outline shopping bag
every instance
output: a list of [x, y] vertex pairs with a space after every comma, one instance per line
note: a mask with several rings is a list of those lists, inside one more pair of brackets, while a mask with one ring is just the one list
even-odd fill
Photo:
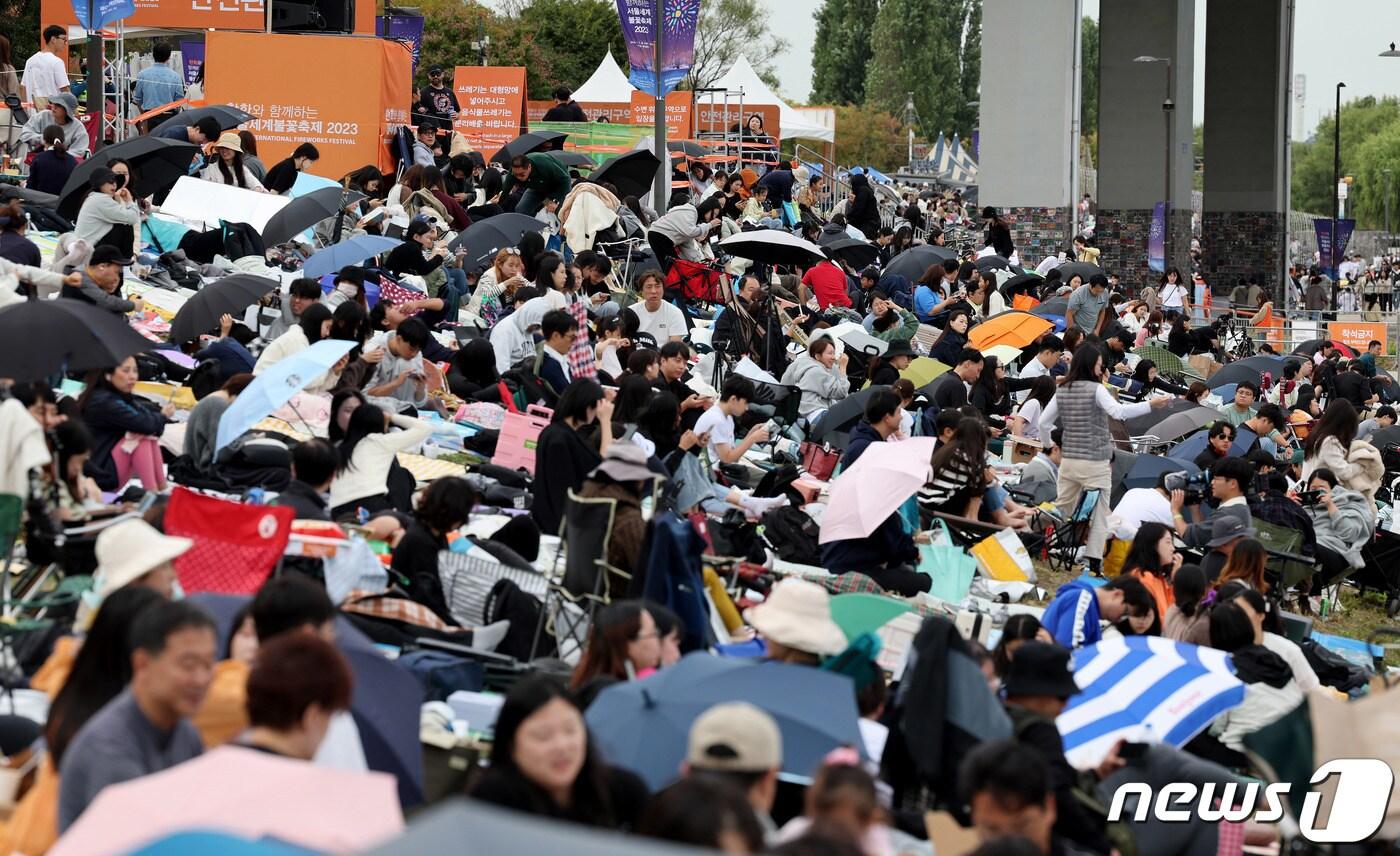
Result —
[[977, 561], [960, 547], [954, 544], [943, 520], [934, 519], [933, 543], [918, 545], [920, 560], [918, 570], [931, 578], [932, 584], [929, 595], [949, 603], [960, 604], [967, 595], [977, 568]]
[[803, 442], [800, 448], [802, 459], [802, 468], [813, 477], [825, 481], [830, 479], [840, 458], [839, 453], [826, 446], [811, 442]]
[[794, 228], [802, 223], [800, 212], [798, 206], [793, 202], [784, 202], [782, 205], [782, 217], [783, 223], [786, 228]]
[[524, 469], [533, 476], [535, 471], [536, 448], [539, 435], [552, 419], [552, 411], [539, 405], [531, 404], [525, 413], [507, 413], [504, 418], [492, 463], [510, 469]]
[[1005, 582], [1033, 582], [1033, 569], [1028, 551], [1012, 530], [1004, 529], [984, 539], [972, 547], [970, 551], [982, 573], [992, 579]]

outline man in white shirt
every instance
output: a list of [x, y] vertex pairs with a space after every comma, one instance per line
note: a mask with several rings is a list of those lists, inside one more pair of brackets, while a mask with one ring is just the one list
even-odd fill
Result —
[[[1052, 370], [1062, 359], [1064, 348], [1063, 341], [1057, 336], [1050, 334], [1041, 339], [1036, 356], [1020, 368], [1019, 377], [1023, 380], [1031, 380], [1038, 377], [1050, 375]], [[1029, 394], [1028, 390], [1018, 393], [1018, 400], [1024, 401]]]
[[664, 292], [664, 284], [660, 274], [655, 272], [647, 272], [642, 275], [641, 286], [642, 303], [634, 304], [628, 308], [639, 318], [639, 332], [647, 334], [654, 338], [658, 346], [663, 345], [669, 341], [682, 341], [687, 334], [685, 318], [677, 307], [663, 300]]
[[32, 101], [36, 110], [46, 109], [49, 99], [62, 92], [70, 92], [70, 85], [66, 65], [58, 54], [67, 49], [68, 36], [66, 28], [56, 25], [50, 25], [43, 30], [44, 49], [34, 54], [26, 61], [21, 82], [21, 99]]
[[694, 431], [700, 437], [708, 437], [707, 451], [712, 465], [717, 471], [720, 465], [737, 463], [754, 444], [768, 440], [767, 424], [760, 424], [753, 427], [741, 442], [736, 443], [734, 419], [745, 412], [755, 393], [752, 381], [738, 374], [730, 374], [722, 387], [720, 399], [704, 413], [696, 424]]
[[1174, 528], [1172, 502], [1160, 479], [1157, 487], [1151, 488], [1136, 488], [1126, 491], [1112, 512], [1121, 522], [1114, 536], [1127, 540], [1134, 536], [1145, 522], [1156, 522]]

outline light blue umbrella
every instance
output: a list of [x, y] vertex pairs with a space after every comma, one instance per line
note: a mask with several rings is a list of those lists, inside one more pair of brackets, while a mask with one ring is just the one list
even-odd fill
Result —
[[301, 351], [278, 362], [255, 378], [223, 413], [216, 437], [216, 452], [232, 442], [290, 400], [298, 392], [323, 375], [342, 357], [349, 353], [356, 343], [346, 340], [328, 339], [320, 341]]
[[1080, 691], [1056, 720], [1068, 762], [1080, 770], [1098, 766], [1118, 741], [1163, 743], [1180, 748], [1224, 712], [1243, 703], [1246, 685], [1236, 677], [1231, 656], [1219, 650], [1152, 636], [1119, 636], [1074, 651], [1074, 679]]
[[821, 670], [774, 662], [754, 663], [697, 652], [645, 679], [617, 684], [603, 690], [585, 713], [589, 729], [605, 760], [639, 774], [654, 792], [678, 778], [686, 752], [691, 723], [709, 708], [723, 702], [745, 701], [765, 711], [775, 719], [782, 735], [783, 770], [796, 776], [811, 777], [831, 749], [851, 745], [863, 752], [853, 683], [849, 677]]
[[310, 278], [318, 278], [329, 273], [334, 273], [346, 266], [357, 264], [370, 257], [393, 249], [403, 242], [395, 239], [370, 235], [360, 235], [343, 240], [312, 255], [303, 265], [303, 275]]

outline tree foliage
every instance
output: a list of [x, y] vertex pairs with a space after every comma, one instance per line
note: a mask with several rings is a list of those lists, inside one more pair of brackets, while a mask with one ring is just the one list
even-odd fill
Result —
[[[1081, 21], [1081, 108], [1080, 112], [1081, 136], [1097, 138], [1099, 105], [1099, 72], [1100, 68], [1099, 27], [1096, 19], [1086, 16]], [[1096, 162], [1097, 149], [1096, 144], [1093, 150]]]
[[899, 119], [889, 113], [866, 106], [844, 105], [836, 107], [836, 162], [851, 165], [870, 165], [882, 171], [894, 170], [907, 161], [907, 139], [904, 128]]
[[877, 0], [827, 0], [816, 15], [817, 23], [816, 38], [813, 49], [813, 77], [810, 99], [813, 104], [862, 104], [865, 100], [865, 70], [869, 65], [872, 55], [872, 32], [878, 8]]
[[529, 98], [546, 100], [557, 85], [577, 87], [591, 75], [608, 49], [625, 64], [626, 52], [615, 4], [602, 0], [531, 0], [510, 6], [500, 14], [472, 0], [421, 0], [417, 4], [425, 18], [420, 71], [439, 64], [445, 68], [479, 64], [479, 53], [470, 46], [482, 33], [490, 37], [487, 64], [526, 67]]
[[788, 42], [774, 34], [777, 29], [770, 21], [768, 9], [758, 0], [706, 0], [702, 4], [695, 37], [694, 57], [691, 71], [680, 87], [687, 89], [709, 88], [724, 75], [741, 55], [746, 56], [762, 80], [776, 92], [780, 87], [771, 59], [787, 50]]
[[[1342, 105], [1341, 140], [1341, 175], [1354, 175], [1355, 181], [1349, 192], [1348, 215], [1354, 214], [1361, 229], [1383, 228], [1386, 189], [1384, 170], [1392, 170], [1392, 194], [1400, 184], [1400, 100], [1368, 96]], [[1319, 121], [1311, 141], [1292, 144], [1292, 208], [1325, 217], [1332, 210], [1335, 187], [1333, 180], [1335, 117], [1328, 116]], [[1392, 196], [1392, 226], [1398, 209]]]
[[12, 63], [21, 70], [28, 57], [39, 50], [39, 38], [41, 29], [39, 0], [0, 0], [0, 16], [8, 24], [4, 33], [11, 41]]
[[[975, 84], [980, 74], [980, 0], [883, 0], [873, 28], [873, 52], [866, 79], [867, 104], [892, 114], [900, 113], [911, 92], [921, 131], [925, 136], [956, 131], [969, 135], [977, 115], [969, 103], [967, 86]], [[970, 31], [968, 24], [975, 19], [979, 26]]]

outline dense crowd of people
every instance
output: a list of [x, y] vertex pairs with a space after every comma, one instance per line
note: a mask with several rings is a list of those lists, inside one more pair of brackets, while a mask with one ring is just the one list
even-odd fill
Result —
[[[320, 279], [287, 275], [267, 299], [185, 341], [169, 341], [96, 370], [9, 381], [0, 412], [16, 461], [1, 468], [35, 520], [64, 529], [97, 524], [92, 582], [71, 632], [25, 654], [25, 680], [50, 698], [41, 770], [3, 830], [10, 852], [41, 853], [82, 819], [104, 788], [179, 766], [219, 744], [352, 771], [372, 768], [341, 627], [410, 655], [423, 636], [533, 665], [507, 691], [489, 736], [490, 762], [464, 789], [472, 799], [536, 816], [738, 853], [930, 853], [922, 809], [939, 807], [978, 831], [990, 853], [1237, 853], [1240, 841], [1271, 842], [1272, 827], [1238, 830], [1193, 818], [1175, 838], [1161, 823], [1110, 823], [1104, 807], [1125, 781], [1241, 782], [1260, 773], [1245, 740], [1293, 711], [1310, 691], [1358, 692], [1356, 675], [1288, 633], [1284, 612], [1328, 615], [1340, 583], [1361, 572], [1390, 497], [1380, 432], [1395, 425], [1398, 388], [1377, 341], [1360, 354], [1329, 340], [1282, 355], [1263, 342], [1252, 363], [1210, 310], [1197, 269], [1130, 283], [1099, 267], [1092, 237], [1081, 236], [1033, 267], [1018, 250], [1016, 222], [953, 191], [879, 201], [866, 174], [844, 178], [845, 198], [826, 205], [828, 177], [799, 162], [677, 163], [670, 199], [651, 201], [587, 179], [543, 150], [492, 163], [446, 130], [458, 106], [438, 67], [418, 100], [415, 145], [397, 173], [366, 165], [340, 180], [363, 196], [313, 229], [320, 244], [373, 233], [400, 243]], [[859, 742], [829, 747], [817, 769], [791, 770], [779, 714], [737, 698], [694, 711], [681, 765], [662, 786], [600, 750], [590, 709], [693, 658], [737, 655], [848, 679]], [[1115, 745], [1088, 770], [1071, 766], [1056, 720], [1078, 692], [1071, 659], [1089, 645], [1150, 636], [1228, 653], [1244, 699], [1178, 743]], [[288, 508], [295, 519], [383, 544], [381, 614], [365, 619], [363, 590], [337, 591], [321, 559], [286, 560], [226, 626], [182, 591], [177, 564], [197, 541], [161, 531], [170, 492], [186, 488]], [[0, 206], [0, 303], [73, 300], [125, 320], [148, 315], [135, 254], [166, 228], [154, 199], [133, 196], [128, 162], [94, 171], [62, 258], [42, 259], [18, 198]], [[609, 509], [582, 645], [541, 650], [525, 619], [548, 612], [550, 594], [491, 589], [491, 610], [465, 608], [443, 558], [464, 552], [491, 567], [530, 571], [586, 541], [570, 522], [592, 503]], [[984, 589], [944, 585], [954, 567], [929, 560], [931, 546], [964, 547], [1004, 533], [1038, 556], [1058, 549], [1076, 572], [1039, 606], [998, 607]], [[208, 148], [200, 179], [281, 194], [320, 156], [309, 143], [267, 169], [252, 135], [203, 119], [167, 133]], [[921, 450], [900, 465], [920, 477], [894, 511], [839, 539], [818, 537], [837, 515], [832, 497], [889, 458], [886, 444]], [[881, 637], [842, 629], [831, 595], [854, 589], [896, 599], [928, 616], [898, 670], [878, 659]], [[230, 409], [331, 342], [344, 346], [340, 359], [299, 379], [296, 418], [219, 441]], [[733, 580], [666, 599], [667, 531], [701, 537], [711, 552], [745, 562]], [[68, 134], [72, 95], [56, 91], [39, 125], [30, 185], [60, 188], [86, 142]], [[996, 738], [948, 742], [935, 765], [926, 753], [953, 691], [1000, 729]], [[539, 224], [477, 259], [453, 239], [505, 212]], [[548, 419], [526, 440], [531, 468], [498, 467], [514, 421], [538, 404]], [[472, 472], [420, 480], [405, 466], [409, 453], [462, 454]], [[1271, 527], [1294, 531], [1307, 574], [1281, 575], [1263, 534]], [[1271, 312], [1273, 290], [1252, 279], [1233, 294], [1229, 319]], [[951, 618], [966, 608], [995, 617], [994, 637], [963, 639]], [[231, 259], [262, 272], [304, 259], [285, 245]], [[765, 256], [763, 235], [810, 241], [804, 262]], [[153, 399], [140, 385], [156, 378], [190, 389], [193, 407]], [[1135, 454], [1168, 462], [1129, 488], [1117, 464]], [[930, 673], [953, 675], [955, 655], [976, 664], [977, 678], [935, 692]], [[1366, 287], [1391, 276], [1380, 259], [1340, 275]], [[574, 121], [579, 107], [558, 90], [555, 120]], [[196, 253], [208, 235], [185, 231], [178, 245]], [[1183, 414], [1195, 421], [1163, 437], [1157, 427]], [[1216, 372], [1246, 369], [1229, 387], [1209, 384]], [[721, 287], [698, 296], [687, 289], [695, 278]], [[575, 215], [601, 223], [576, 239]], [[890, 272], [926, 255], [915, 277]]]

